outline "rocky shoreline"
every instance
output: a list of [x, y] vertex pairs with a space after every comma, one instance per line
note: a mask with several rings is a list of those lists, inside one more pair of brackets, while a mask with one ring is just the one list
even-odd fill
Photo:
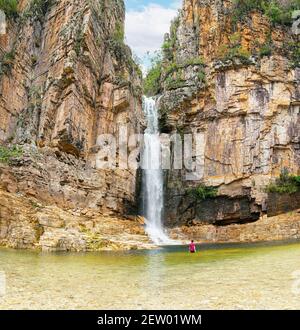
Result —
[[100, 251], [150, 249], [155, 248], [145, 233], [144, 228], [138, 218], [128, 219], [116, 216], [105, 216], [91, 210], [64, 210], [56, 206], [48, 206], [44, 205], [33, 198], [24, 197], [20, 194], [13, 194], [0, 190], [0, 245], [6, 247], [18, 249], [35, 249], [45, 251], [60, 251], [77, 252]]
[[267, 216], [262, 217], [256, 222], [244, 224], [236, 224], [225, 226], [218, 226], [198, 223], [193, 226], [184, 226], [175, 228], [170, 231], [170, 235], [174, 240], [179, 238], [183, 240], [192, 239], [206, 243], [248, 243], [261, 242], [276, 241], [295, 240], [300, 239], [300, 209], [295, 211], [268, 218]]
[[[92, 210], [64, 210], [56, 206], [44, 205], [33, 198], [26, 197], [19, 194], [13, 194], [0, 190], [0, 246], [18, 249], [28, 249], [54, 252], [58, 251], [71, 252], [118, 251], [149, 249], [159, 248], [150, 241], [145, 232], [141, 217], [104, 216]], [[179, 244], [184, 244], [193, 239], [200, 243], [243, 243], [288, 240], [300, 239], [300, 210], [273, 217], [263, 217], [257, 222], [240, 225], [217, 226], [204, 224], [198, 224], [190, 227], [186, 226], [179, 227], [169, 230], [170, 237], [177, 240]]]

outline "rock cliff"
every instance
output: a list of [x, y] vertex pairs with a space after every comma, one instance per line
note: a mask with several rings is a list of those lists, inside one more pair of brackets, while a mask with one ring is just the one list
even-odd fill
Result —
[[[265, 213], [273, 215], [300, 207], [299, 194], [277, 195], [266, 193], [266, 187], [285, 170], [294, 175], [299, 175], [300, 155], [300, 114], [299, 21], [299, 2], [283, 1], [279, 2], [278, 7], [285, 16], [289, 9], [290, 16], [284, 19], [270, 14], [270, 9], [255, 7], [260, 1], [252, 2], [249, 10], [249, 1], [193, 0], [185, 0], [179, 15], [172, 23], [170, 33], [166, 35], [163, 47], [162, 72], [159, 85], [161, 122], [162, 131], [167, 133], [188, 134], [192, 133], [199, 134], [203, 142], [197, 154], [200, 167], [200, 178], [186, 180], [187, 170], [172, 170], [166, 172], [166, 223], [172, 227], [178, 225], [204, 223], [223, 225], [252, 222], [257, 220]], [[217, 189], [217, 197], [197, 200], [187, 192], [197, 188], [199, 184]]]
[[[123, 169], [113, 170], [98, 170], [95, 165], [98, 150], [97, 137], [101, 134], [118, 134], [120, 125], [126, 125], [128, 133], [138, 133], [143, 124], [142, 105], [141, 73], [134, 61], [130, 49], [124, 43], [124, 24], [125, 10], [123, 0], [45, 0], [23, 0], [18, 2], [18, 11], [6, 15], [6, 32], [0, 36], [1, 75], [0, 80], [0, 142], [3, 150], [13, 155], [0, 162], [0, 244], [16, 247], [34, 247], [83, 250], [87, 247], [80, 235], [72, 235], [72, 229], [81, 233], [87, 219], [95, 219], [87, 225], [100, 242], [101, 238], [96, 228], [102, 220], [136, 213], [136, 200], [137, 176], [136, 171]], [[59, 212], [48, 211], [43, 214], [47, 207], [58, 208]], [[138, 222], [127, 226], [135, 233]], [[71, 225], [72, 214], [77, 216]], [[129, 221], [120, 222], [120, 228]], [[11, 152], [12, 148], [18, 152]]]
[[[45, 250], [84, 251], [108, 249], [124, 249], [152, 247], [142, 228], [143, 219], [137, 216], [139, 195], [139, 172], [131, 169], [97, 169], [100, 134], [113, 134], [118, 138], [121, 126], [126, 126], [128, 135], [142, 132], [144, 128], [142, 109], [142, 77], [129, 49], [124, 43], [124, 3], [120, 0], [20, 0], [17, 7], [6, 8], [6, 25], [1, 24], [0, 51], [0, 245], [18, 248], [40, 248]], [[185, 0], [179, 15], [172, 23], [170, 33], [165, 36], [162, 61], [159, 65], [159, 83], [155, 90], [159, 93], [160, 125], [163, 133], [198, 134], [202, 143], [197, 149], [198, 178], [193, 177], [190, 169], [165, 171], [165, 221], [168, 227], [181, 227], [179, 235], [176, 228], [171, 231], [171, 236], [212, 241], [242, 241], [299, 238], [299, 211], [283, 217], [279, 214], [300, 208], [299, 170], [300, 158], [300, 58], [300, 15], [299, 0], [278, 0], [272, 9], [261, 1]], [[274, 188], [280, 174], [286, 186]], [[293, 176], [294, 183], [290, 184], [288, 173]], [[117, 154], [119, 162], [123, 162], [122, 155]]]

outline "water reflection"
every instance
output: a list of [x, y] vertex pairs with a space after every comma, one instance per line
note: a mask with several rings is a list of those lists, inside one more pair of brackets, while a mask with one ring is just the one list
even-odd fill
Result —
[[300, 268], [300, 243], [291, 243], [281, 245], [271, 244], [241, 245], [208, 245], [200, 246], [198, 255], [190, 255], [186, 247], [175, 247], [152, 251], [141, 251], [121, 253], [65, 254], [52, 254], [0, 249], [0, 271], [6, 274], [6, 295], [0, 298], [0, 308], [19, 309], [56, 309], [124, 309], [128, 308], [145, 309], [235, 309], [259, 308], [268, 309], [300, 308], [300, 299], [296, 275]]

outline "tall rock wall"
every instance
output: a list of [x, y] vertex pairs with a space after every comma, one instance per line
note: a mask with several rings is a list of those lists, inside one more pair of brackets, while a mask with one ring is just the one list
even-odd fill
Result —
[[[165, 36], [160, 105], [161, 123], [163, 132], [184, 134], [197, 133], [202, 135], [203, 145], [198, 158], [202, 166], [199, 180], [186, 180], [187, 170], [171, 170], [166, 173], [166, 221], [169, 226], [186, 224], [194, 220], [222, 225], [233, 223], [242, 223], [255, 221], [271, 207], [274, 215], [274, 204], [266, 192], [265, 187], [285, 169], [296, 175], [300, 173], [300, 95], [299, 42], [298, 31], [295, 26], [271, 23], [270, 19], [260, 11], [251, 11], [242, 19], [235, 17], [232, 1], [208, 0], [185, 0], [179, 17], [172, 23], [171, 32]], [[218, 191], [218, 197], [204, 201], [196, 201], [186, 192], [200, 184], [216, 187]], [[300, 201], [292, 195], [289, 203], [299, 207]]]
[[[96, 168], [96, 156], [98, 151], [97, 138], [100, 134], [113, 134], [117, 137], [120, 125], [127, 125], [128, 134], [137, 133], [143, 129], [141, 74], [139, 69], [132, 59], [131, 51], [124, 43], [124, 26], [125, 10], [123, 1], [115, 0], [57, 0], [35, 1], [19, 1], [19, 13], [17, 17], [7, 17], [7, 25], [6, 34], [0, 36], [1, 73], [0, 82], [0, 144], [5, 145], [22, 145], [22, 155], [6, 164], [0, 163], [0, 187], [5, 192], [33, 199], [46, 205], [50, 205], [77, 212], [91, 209], [103, 215], [132, 214], [136, 212], [136, 196], [137, 176], [135, 171], [123, 169], [115, 170], [100, 170]], [[14, 226], [22, 226], [17, 217], [13, 220], [7, 221], [5, 206], [1, 204], [0, 215], [1, 240], [7, 240]]]

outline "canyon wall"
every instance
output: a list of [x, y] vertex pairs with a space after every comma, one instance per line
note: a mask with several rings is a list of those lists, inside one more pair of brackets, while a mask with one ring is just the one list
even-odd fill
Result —
[[[18, 248], [38, 248], [48, 250], [91, 250], [151, 247], [142, 227], [143, 219], [137, 217], [139, 200], [139, 172], [117, 166], [124, 162], [123, 155], [116, 153], [118, 157], [115, 169], [99, 169], [99, 136], [107, 133], [121, 138], [120, 126], [126, 126], [128, 135], [142, 132], [145, 126], [142, 111], [142, 79], [140, 70], [133, 60], [130, 49], [124, 44], [124, 2], [119, 0], [23, 0], [18, 2], [18, 13], [10, 13], [6, 18], [6, 30], [0, 37], [0, 245]], [[188, 236], [218, 240], [241, 241], [244, 232], [248, 241], [255, 237], [272, 239], [272, 233], [279, 238], [298, 237], [298, 212], [293, 227], [283, 220], [279, 222], [280, 230], [271, 221], [261, 222], [265, 215], [273, 216], [300, 208], [299, 192], [288, 194], [266, 193], [266, 187], [284, 171], [299, 176], [300, 150], [300, 125], [299, 12], [294, 14], [294, 24], [273, 23], [260, 10], [254, 10], [241, 17], [235, 16], [232, 0], [185, 0], [181, 12], [172, 24], [170, 34], [165, 36], [159, 91], [160, 125], [163, 133], [198, 134], [202, 143], [197, 150], [197, 177], [188, 169], [165, 171], [165, 222], [168, 227], [182, 227]], [[191, 191], [197, 189], [199, 185], [217, 188], [217, 196], [203, 200], [195, 198]], [[263, 232], [260, 237], [255, 230]], [[269, 232], [260, 228], [271, 228]]]
[[[266, 193], [266, 187], [284, 170], [295, 175], [300, 174], [300, 91], [299, 44], [299, 11], [294, 13], [294, 25], [274, 23], [259, 10], [250, 11], [243, 17], [237, 17], [232, 1], [208, 0], [185, 0], [179, 16], [173, 21], [170, 32], [165, 37], [160, 85], [160, 101], [161, 127], [163, 132], [183, 134], [199, 133], [201, 144], [197, 151], [198, 177], [192, 178], [188, 170], [176, 170], [166, 171], [166, 224], [171, 227], [194, 223], [205, 223], [224, 225], [257, 221], [264, 213], [272, 215], [300, 207], [299, 195], [287, 195], [282, 203], [273, 202], [284, 197]], [[204, 200], [196, 200], [187, 192], [196, 188], [201, 184], [218, 188], [218, 197]]]
[[[114, 134], [117, 138], [121, 124], [126, 126], [128, 134], [140, 132], [143, 128], [141, 72], [133, 60], [129, 47], [124, 44], [124, 28], [125, 10], [123, 1], [115, 0], [56, 0], [36, 1], [24, 0], [19, 2], [18, 14], [6, 17], [6, 32], [0, 36], [1, 75], [0, 80], [0, 143], [6, 147], [21, 146], [18, 157], [12, 157], [8, 163], [0, 163], [0, 244], [16, 247], [50, 246], [41, 243], [46, 235], [53, 237], [50, 247], [54, 249], [56, 245], [72, 249], [82, 249], [82, 244], [70, 243], [68, 221], [55, 221], [46, 213], [44, 217], [38, 214], [43, 213], [43, 207], [56, 207], [82, 218], [81, 225], [73, 219], [77, 232], [85, 226], [86, 214], [91, 214], [87, 219], [96, 218], [93, 229], [101, 217], [117, 217], [135, 214], [137, 209], [136, 193], [137, 185], [136, 171], [124, 169], [96, 169], [98, 149], [97, 137], [102, 134]], [[30, 215], [22, 208], [29, 201], [34, 207]], [[14, 202], [17, 195], [25, 204]]]

